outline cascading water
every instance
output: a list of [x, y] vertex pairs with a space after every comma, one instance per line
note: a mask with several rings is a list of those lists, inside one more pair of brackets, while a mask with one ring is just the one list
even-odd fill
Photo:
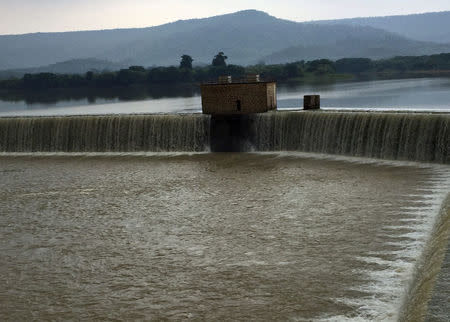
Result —
[[121, 152], [146, 151], [205, 151], [209, 145], [209, 118], [199, 115], [112, 115], [110, 116], [84, 116], [62, 117], [14, 118], [8, 118], [0, 119], [0, 151], [7, 152]]
[[[248, 318], [253, 314], [280, 320], [295, 316], [317, 321], [391, 320], [409, 321], [425, 317], [427, 306], [447, 245], [449, 230], [449, 174], [447, 165], [406, 165], [402, 162], [376, 162], [377, 166], [320, 161], [318, 157], [301, 159], [301, 168], [296, 160], [261, 154], [203, 154], [170, 158], [96, 158], [83, 158], [82, 162], [72, 155], [64, 156], [64, 162], [54, 156], [31, 158], [0, 154], [3, 192], [0, 196], [0, 210], [10, 222], [2, 226], [3, 251], [17, 266], [2, 265], [4, 280], [13, 280], [18, 269], [22, 270], [18, 283], [3, 283], [12, 289], [5, 298], [4, 313], [26, 320], [29, 306], [44, 316], [57, 309], [69, 308], [58, 313], [70, 319], [74, 307], [83, 308], [83, 299], [65, 293], [69, 284], [78, 289], [80, 284], [62, 273], [48, 274], [50, 270], [74, 263], [76, 272], [82, 260], [71, 261], [74, 256], [80, 256], [100, 275], [92, 277], [97, 287], [108, 286], [107, 290], [93, 290], [94, 298], [110, 293], [110, 276], [103, 274], [104, 262], [96, 262], [112, 244], [110, 258], [117, 256], [117, 266], [133, 281], [119, 298], [139, 284], [145, 287], [145, 294], [154, 294], [149, 303], [161, 299], [160, 290], [173, 301], [164, 302], [154, 319], [170, 314], [181, 314], [179, 294], [198, 292], [199, 280], [205, 283], [205, 298], [183, 296], [185, 308], [197, 308], [196, 314], [211, 314], [211, 320], [226, 316]], [[128, 152], [151, 151], [300, 151], [390, 159], [450, 163], [450, 114], [346, 112], [315, 111], [307, 112], [289, 111], [246, 116], [214, 117], [199, 115], [128, 115], [16, 118], [0, 118], [0, 152]], [[51, 285], [55, 306], [45, 310], [45, 303], [27, 298], [46, 299], [33, 293], [44, 285]], [[173, 283], [172, 289], [151, 282], [166, 279], [168, 265], [188, 283]], [[443, 302], [439, 288], [431, 302], [432, 314]], [[27, 247], [23, 252], [24, 232], [39, 234], [25, 240]], [[231, 303], [226, 311], [219, 312], [209, 307], [225, 307], [223, 303]], [[40, 281], [57, 276], [61, 280], [54, 284]], [[49, 240], [68, 241], [63, 252], [59, 242], [53, 245]], [[274, 294], [272, 304], [280, 309], [271, 309], [267, 304], [270, 294]], [[251, 287], [229, 287], [236, 280]], [[235, 302], [230, 302], [237, 290], [244, 292]], [[222, 301], [220, 296], [229, 289], [233, 292]], [[68, 298], [73, 301], [65, 306], [57, 301]], [[88, 243], [77, 242], [83, 233]], [[49, 263], [38, 280], [43, 263]], [[55, 232], [60, 232], [64, 238], [54, 239]], [[194, 289], [183, 289], [193, 280]], [[288, 312], [298, 306], [303, 312]], [[138, 270], [146, 266], [145, 275]]]
[[136, 115], [10, 118], [0, 119], [0, 152], [124, 152], [147, 151], [225, 151], [299, 151], [346, 155], [398, 160], [422, 161], [444, 163], [450, 163], [450, 114], [400, 113], [338, 112], [312, 111], [314, 112], [278, 112], [239, 117], [221, 118], [217, 119], [198, 114], [184, 115]]
[[253, 118], [253, 127], [252, 141], [257, 151], [302, 151], [357, 156], [399, 160], [428, 161], [443, 163], [450, 162], [449, 148], [450, 144], [450, 115], [417, 114], [399, 113], [367, 113], [331, 112], [305, 112], [299, 113], [290, 112], [286, 113], [272, 113], [257, 115]]

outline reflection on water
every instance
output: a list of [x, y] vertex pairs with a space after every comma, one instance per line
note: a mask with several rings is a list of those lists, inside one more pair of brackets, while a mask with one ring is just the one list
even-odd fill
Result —
[[[180, 84], [174, 85], [131, 86], [126, 88], [72, 89], [61, 89], [38, 91], [10, 92], [0, 92], [0, 114], [9, 112], [27, 115], [27, 111], [31, 114], [39, 113], [39, 111], [60, 114], [97, 114], [102, 110], [104, 111], [99, 113], [108, 113], [108, 109], [112, 112], [121, 113], [158, 112], [169, 112], [183, 110], [188, 110], [191, 105], [198, 110], [199, 102], [200, 89], [198, 85], [191, 85]], [[125, 103], [121, 105], [112, 105], [120, 103]]]
[[323, 107], [354, 108], [381, 108], [412, 109], [450, 109], [450, 78], [426, 78], [422, 79], [382, 80], [375, 81], [351, 82], [330, 84], [298, 85], [294, 84], [286, 87], [282, 86], [280, 89], [281, 107], [293, 107], [298, 106], [298, 95], [301, 94], [316, 93], [321, 95], [321, 102]]
[[85, 319], [152, 320], [272, 320], [372, 320], [395, 321], [416, 262], [427, 239], [436, 214], [449, 187], [448, 166], [420, 167], [395, 163], [361, 163], [303, 158], [295, 155], [259, 154], [140, 155], [42, 156], [0, 156], [0, 316], [9, 320]]
[[[149, 87], [141, 86], [125, 88], [86, 90], [81, 89], [25, 92], [0, 92], [0, 116], [11, 115], [41, 115], [128, 113], [156, 113], [201, 111], [200, 89], [198, 85], [153, 85]], [[450, 78], [424, 78], [421, 79], [385, 80], [379, 81], [360, 81], [333, 83], [298, 83], [278, 84], [278, 105], [280, 109], [302, 107], [302, 95], [316, 93], [321, 95], [322, 106], [326, 108], [363, 108], [428, 109], [450, 110]]]

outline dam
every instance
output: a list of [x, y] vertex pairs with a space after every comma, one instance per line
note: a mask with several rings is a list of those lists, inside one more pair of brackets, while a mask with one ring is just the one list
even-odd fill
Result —
[[223, 151], [296, 151], [333, 154], [384, 159], [434, 162], [446, 164], [450, 162], [450, 114], [416, 113], [347, 112], [329, 111], [282, 111], [238, 116], [230, 119], [200, 114], [179, 114], [80, 116], [48, 117], [20, 117], [0, 118], [0, 152], [173, 152], [177, 151], [190, 152]]
[[[432, 291], [446, 252], [449, 232], [450, 186], [449, 155], [450, 115], [443, 113], [402, 113], [315, 111], [281, 111], [227, 118], [198, 114], [182, 114], [15, 117], [0, 118], [0, 284], [0, 314], [9, 320], [54, 319], [182, 320], [186, 319], [236, 321], [259, 320], [340, 321], [420, 321], [426, 317], [428, 299], [432, 298], [432, 308], [445, 306], [446, 297]], [[250, 153], [208, 153], [216, 151], [237, 151]], [[438, 289], [446, 288], [438, 279]]]

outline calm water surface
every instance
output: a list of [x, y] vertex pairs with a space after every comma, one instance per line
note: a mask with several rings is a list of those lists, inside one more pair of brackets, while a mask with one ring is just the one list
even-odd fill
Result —
[[[0, 116], [21, 115], [105, 114], [112, 113], [172, 113], [201, 112], [201, 100], [198, 86], [185, 86], [169, 87], [165, 86], [141, 89], [134, 88], [127, 90], [111, 90], [96, 96], [84, 93], [69, 93], [58, 91], [51, 93], [28, 93], [22, 96], [0, 95]], [[285, 84], [278, 84], [278, 105], [280, 109], [298, 108], [302, 107], [302, 99], [305, 94], [320, 94], [323, 108], [384, 109], [431, 110], [450, 110], [450, 78], [423, 78], [419, 79], [389, 80], [333, 83], [323, 84], [303, 84], [299, 83]]]
[[429, 166], [413, 164], [318, 159], [294, 154], [184, 154], [135, 156], [131, 155], [35, 155], [0, 155], [0, 317], [8, 321], [90, 319], [219, 320], [327, 321], [396, 320], [425, 242], [431, 237], [431, 228], [443, 200], [450, 188], [450, 172], [448, 166]]

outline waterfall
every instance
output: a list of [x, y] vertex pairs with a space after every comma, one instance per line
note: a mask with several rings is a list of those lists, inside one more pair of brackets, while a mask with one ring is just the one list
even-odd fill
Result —
[[232, 147], [232, 151], [299, 151], [369, 157], [387, 159], [450, 163], [450, 114], [409, 113], [353, 112], [310, 111], [295, 111], [283, 112], [279, 111], [247, 116], [237, 116], [214, 118], [200, 114], [81, 116], [59, 117], [26, 117], [0, 118], [0, 152], [124, 152], [147, 151], [208, 151], [210, 147], [214, 151], [222, 151]]
[[308, 112], [282, 112], [261, 114], [253, 116], [251, 123], [252, 133], [250, 134], [252, 143], [256, 151], [301, 151], [389, 159], [400, 160], [425, 161], [444, 163], [450, 163], [450, 114], [399, 113], [348, 112], [312, 111]]
[[95, 116], [47, 117], [0, 118], [0, 151], [5, 152], [123, 152], [148, 151], [206, 151], [209, 146], [209, 118], [202, 115], [127, 115]]

